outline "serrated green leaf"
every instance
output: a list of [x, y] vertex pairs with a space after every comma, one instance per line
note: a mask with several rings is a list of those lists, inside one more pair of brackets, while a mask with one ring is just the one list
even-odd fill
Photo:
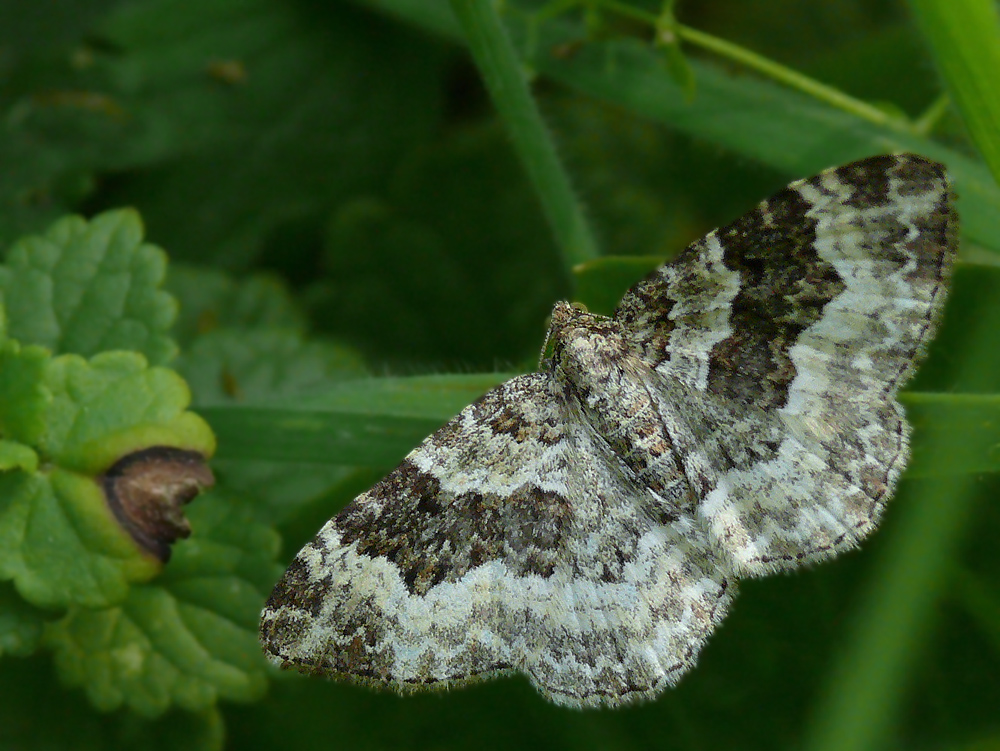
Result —
[[148, 580], [160, 570], [160, 562], [141, 551], [114, 518], [98, 485], [93, 479], [55, 469], [44, 473], [30, 474], [21, 472], [0, 474], [0, 579], [12, 579], [23, 598], [36, 605], [50, 607], [79, 602], [96, 606], [123, 600], [130, 581]]
[[[274, 561], [280, 542], [273, 528], [260, 522], [249, 506], [217, 493], [209, 493], [204, 497], [211, 502], [192, 507], [192, 525], [196, 532], [192, 537], [178, 544], [175, 555], [160, 581], [165, 586], [200, 580], [204, 576], [232, 575], [248, 583], [262, 594], [269, 593], [274, 582], [276, 569]], [[232, 616], [245, 626], [256, 623], [256, 614], [242, 608]], [[219, 604], [239, 602], [231, 597]]]
[[[190, 343], [174, 364], [192, 388], [196, 405], [242, 403], [323, 389], [334, 383], [363, 374], [360, 358], [350, 349], [330, 342], [303, 339], [304, 317], [285, 289], [270, 277], [258, 276], [238, 283], [223, 275], [187, 271], [174, 282], [181, 288], [181, 298], [193, 304], [193, 311], [185, 316]], [[308, 466], [266, 458], [254, 461], [216, 459], [212, 466], [221, 485], [241, 497], [252, 498], [270, 520], [282, 521], [308, 501], [325, 495], [353, 472], [348, 466]], [[203, 282], [218, 294], [213, 298], [203, 294]]]
[[[181, 325], [186, 349], [174, 364], [191, 385], [196, 404], [242, 403], [321, 389], [346, 378], [356, 378], [363, 373], [359, 357], [347, 348], [329, 342], [304, 340], [305, 316], [286, 288], [270, 276], [260, 275], [238, 281], [221, 273], [183, 267], [178, 274], [172, 267], [169, 286], [184, 303]], [[353, 473], [351, 467], [315, 465], [270, 460], [232, 461], [216, 459], [212, 465], [220, 486], [241, 497], [252, 498], [263, 515], [272, 521], [282, 521], [309, 501], [323, 497]]]
[[[123, 456], [151, 446], [177, 447], [209, 456], [214, 448], [214, 438], [204, 421], [186, 410], [189, 399], [187, 388], [176, 372], [147, 366], [143, 356], [127, 352], [102, 353], [88, 361], [74, 354], [51, 358], [39, 348], [19, 349], [9, 341], [0, 378], [0, 389], [7, 385], [9, 394], [35, 395], [28, 417], [0, 412], [0, 426], [27, 445], [22, 451], [36, 451], [44, 461], [37, 471], [10, 471], [0, 475], [0, 579], [12, 579], [23, 597], [35, 605], [54, 607], [77, 603], [100, 606], [122, 601], [131, 582], [146, 581], [160, 571], [161, 562], [137, 545], [112, 514], [98, 477]], [[33, 400], [25, 398], [22, 410]]]
[[47, 614], [24, 601], [9, 582], [0, 582], [0, 657], [8, 656], [23, 657], [35, 651], [41, 638]]
[[231, 403], [248, 402], [323, 389], [338, 381], [358, 377], [365, 372], [359, 356], [348, 348], [327, 342], [304, 340], [301, 334], [289, 330], [263, 329], [244, 331], [230, 329], [213, 331], [195, 339], [175, 364], [192, 388], [197, 407]]
[[298, 332], [303, 332], [307, 325], [306, 316], [291, 295], [287, 286], [278, 277], [268, 274], [257, 274], [238, 281], [231, 276], [220, 271], [181, 264], [171, 264], [165, 286], [179, 301], [180, 313], [172, 331], [184, 349], [197, 337], [215, 330], [229, 328], [242, 330], [267, 328]]
[[257, 620], [264, 593], [281, 571], [273, 562], [279, 542], [275, 532], [255, 521], [246, 508], [215, 495], [206, 495], [189, 514], [196, 534], [176, 546], [171, 566], [156, 584], [134, 586], [121, 606], [101, 609], [72, 608], [65, 618], [47, 628], [46, 643], [54, 650], [57, 668], [68, 685], [82, 686], [95, 706], [107, 711], [124, 705], [146, 716], [157, 716], [174, 705], [195, 711], [209, 707], [221, 698], [245, 701], [260, 697], [265, 687], [266, 665], [257, 642]]
[[50, 360], [49, 353], [37, 346], [23, 347], [16, 341], [0, 342], [0, 434], [9, 439], [14, 439], [26, 444], [36, 444], [46, 429], [46, 419], [52, 398], [44, 383], [44, 376]]
[[8, 319], [8, 336], [24, 343], [42, 345], [57, 353], [72, 353], [88, 356], [107, 350], [121, 349], [141, 352], [154, 364], [164, 363], [173, 357], [176, 347], [166, 333], [176, 314], [176, 305], [171, 296], [159, 288], [165, 274], [166, 256], [160, 248], [142, 242], [143, 230], [139, 215], [130, 209], [101, 213], [88, 222], [79, 217], [67, 217], [55, 223], [44, 235], [22, 238], [9, 251], [5, 268], [0, 275], [0, 288]]
[[40, 442], [40, 449], [62, 466], [91, 475], [104, 470], [118, 458], [137, 449], [155, 445], [178, 446], [210, 456], [214, 449], [214, 440], [204, 421], [186, 409], [190, 401], [190, 394], [183, 379], [171, 369], [147, 367], [144, 357], [128, 352], [110, 352], [95, 356], [89, 362], [72, 354], [55, 358], [46, 374], [46, 385], [54, 397], [45, 434]]

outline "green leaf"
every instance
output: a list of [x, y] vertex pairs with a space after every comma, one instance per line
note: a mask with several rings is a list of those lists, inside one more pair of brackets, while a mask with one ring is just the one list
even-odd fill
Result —
[[[580, 27], [569, 22], [550, 22], [543, 24], [538, 41], [520, 46], [540, 51], [530, 62], [539, 73], [579, 93], [622, 107], [635, 116], [646, 118], [779, 169], [786, 174], [803, 176], [868, 155], [896, 151], [914, 151], [947, 164], [954, 180], [965, 235], [988, 249], [1000, 250], [1000, 188], [983, 165], [933, 139], [884, 124], [875, 124], [796, 91], [742, 72], [736, 73], [710, 62], [690, 60], [698, 95], [689, 103], [682, 89], [665, 77], [658, 50], [631, 38], [589, 43], [569, 58], [544, 54], [566, 40], [581, 38]], [[359, 4], [366, 5], [459, 40], [455, 20], [444, 17], [439, 9], [429, 10], [427, 4], [404, 0], [359, 0]], [[511, 23], [511, 34], [525, 34], [521, 25]]]
[[981, 632], [989, 641], [994, 651], [1000, 652], [1000, 599], [988, 574], [974, 574], [965, 568], [957, 574], [957, 590], [953, 596], [961, 603], [964, 609], [975, 621]]
[[351, 465], [392, 466], [429, 434], [491, 387], [510, 377], [502, 374], [466, 375], [374, 379], [338, 384], [321, 395], [265, 405], [205, 408], [201, 412], [212, 424], [220, 439], [219, 458], [262, 459]]
[[[184, 303], [183, 319], [185, 350], [174, 364], [192, 388], [196, 405], [241, 404], [324, 389], [338, 381], [363, 375], [360, 358], [348, 348], [320, 340], [306, 340], [303, 335], [305, 316], [285, 288], [272, 277], [261, 275], [238, 281], [220, 273], [183, 269], [177, 275], [172, 268], [170, 285]], [[354, 473], [346, 466], [310, 465], [266, 458], [250, 461], [218, 459], [212, 464], [220, 486], [238, 496], [253, 499], [263, 516], [274, 521], [284, 520], [307, 502], [324, 497]], [[270, 435], [257, 437], [267, 444]]]
[[300, 334], [287, 330], [262, 328], [257, 330], [245, 331], [228, 329], [209, 332], [195, 339], [176, 363], [177, 368], [191, 386], [198, 407], [252, 401], [323, 389], [340, 380], [359, 377], [364, 371], [359, 357], [351, 349], [326, 342], [304, 340]]
[[314, 319], [323, 323], [326, 329], [377, 362], [402, 367], [411, 372], [418, 363], [435, 372], [447, 365], [469, 370], [536, 356], [543, 333], [541, 325], [553, 302], [568, 294], [569, 284], [538, 208], [527, 189], [521, 169], [509, 151], [504, 133], [496, 126], [467, 128], [446, 143], [423, 150], [402, 164], [384, 199], [365, 197], [344, 204], [331, 217], [326, 238], [326, 275], [310, 288], [307, 300]]
[[130, 582], [146, 581], [159, 572], [162, 562], [136, 544], [110, 510], [99, 477], [121, 457], [152, 446], [176, 447], [210, 456], [215, 441], [205, 422], [186, 410], [189, 394], [182, 380], [171, 370], [148, 367], [141, 355], [124, 352], [101, 354], [88, 361], [74, 354], [44, 360], [36, 347], [17, 351], [9, 341], [3, 372], [16, 374], [0, 379], [0, 388], [9, 384], [11, 392], [0, 391], [0, 404], [21, 393], [36, 394], [30, 418], [6, 417], [0, 424], [44, 459], [35, 472], [29, 467], [0, 474], [0, 579], [13, 579], [23, 598], [36, 605], [50, 607], [79, 603], [96, 606], [119, 602], [126, 596]]
[[159, 289], [165, 273], [166, 257], [161, 249], [142, 242], [143, 230], [139, 215], [131, 210], [107, 211], [88, 222], [79, 217], [67, 217], [55, 223], [44, 235], [23, 238], [10, 249], [5, 269], [0, 272], [0, 291], [7, 314], [8, 336], [27, 344], [42, 345], [57, 353], [72, 353], [89, 356], [105, 350], [121, 349], [142, 352], [154, 364], [164, 363], [173, 357], [176, 348], [166, 333], [176, 315], [176, 304], [167, 293]]
[[960, 394], [935, 394], [904, 392], [901, 396], [909, 421], [915, 430], [911, 444], [911, 459], [907, 472], [908, 477], [954, 476], [987, 472], [1000, 472], [1000, 455], [997, 450], [1000, 437], [1000, 395]]
[[95, 474], [108, 468], [115, 460], [132, 451], [151, 446], [177, 446], [209, 456], [214, 451], [214, 440], [203, 420], [186, 409], [190, 401], [190, 393], [184, 381], [172, 369], [148, 367], [142, 356], [127, 352], [110, 352], [95, 356], [89, 361], [73, 355], [54, 358], [46, 374], [46, 386], [52, 395], [53, 401], [46, 421], [47, 429], [39, 444], [42, 451], [61, 465], [81, 472]]
[[181, 264], [171, 263], [165, 287], [179, 301], [180, 313], [172, 331], [183, 348], [199, 336], [220, 329], [233, 328], [242, 330], [257, 329], [279, 329], [303, 333], [308, 325], [306, 317], [286, 286], [277, 276], [262, 273], [238, 280], [220, 271]]
[[[544, 69], [556, 79], [591, 94], [625, 106], [640, 114], [715, 142], [793, 174], [804, 175], [869, 154], [903, 150], [914, 151], [947, 163], [954, 178], [966, 234], [987, 247], [997, 248], [996, 216], [1000, 215], [1000, 192], [982, 166], [930, 140], [882, 129], [799, 94], [764, 81], [728, 75], [707, 64], [691, 63], [697, 74], [698, 96], [690, 107], [679, 94], [661, 87], [661, 74], [645, 49], [632, 45], [619, 44], [615, 46], [616, 67], [608, 70], [599, 51], [575, 56], [573, 64], [557, 61], [547, 62]], [[726, 118], [718, 118], [719, 107], [725, 107]]]
[[[1000, 190], [983, 166], [931, 139], [871, 124], [799, 93], [744, 75], [734, 76], [710, 64], [692, 61], [699, 93], [690, 105], [679, 90], [663, 86], [663, 75], [650, 49], [629, 42], [612, 42], [609, 49], [586, 49], [569, 61], [545, 58], [539, 68], [552, 78], [578, 90], [628, 108], [632, 112], [718, 144], [800, 177], [870, 154], [897, 151], [912, 151], [946, 163], [954, 180], [965, 235], [994, 251], [1000, 246], [997, 222], [1000, 215]], [[608, 53], [615, 58], [615, 66], [605, 65]]]
[[25, 444], [0, 439], [0, 473], [14, 469], [23, 470], [30, 473], [36, 471], [38, 467], [38, 454]]
[[1000, 67], [1000, 14], [993, 0], [966, 0], [957, 3], [944, 0], [911, 0], [909, 4], [922, 31], [934, 50], [936, 59], [949, 93], [960, 110], [967, 128], [982, 155], [992, 171], [995, 181], [1000, 182], [1000, 93], [995, 73]]
[[184, 304], [182, 328], [185, 351], [173, 365], [187, 379], [198, 405], [254, 401], [320, 389], [339, 380], [358, 377], [365, 372], [359, 356], [348, 348], [332, 342], [305, 339], [305, 315], [285, 287], [272, 276], [258, 275], [239, 281], [219, 272], [183, 267], [171, 271], [170, 287], [177, 291]]
[[[487, 389], [511, 377], [503, 374], [481, 374], [469, 376], [440, 376], [374, 380], [332, 388], [321, 405], [318, 401], [251, 407], [216, 407], [203, 410], [220, 438], [220, 458], [264, 459], [334, 464], [392, 466], [421, 441]], [[997, 436], [1000, 431], [1000, 398], [988, 395], [905, 393], [904, 398], [910, 421], [917, 429], [912, 441], [913, 457], [912, 476], [942, 476], [985, 471], [1000, 472], [1000, 456], [996, 451]], [[944, 455], [936, 446], [939, 435], [951, 436], [953, 450]], [[397, 398], [413, 399], [397, 406], [391, 403]]]
[[76, 751], [107, 751], [111, 749], [141, 749], [148, 751], [183, 749], [187, 751], [222, 751], [225, 732], [220, 711], [215, 707], [198, 712], [173, 711], [153, 721], [125, 711], [110, 715], [97, 713], [79, 692], [67, 692], [52, 675], [51, 659], [38, 657], [25, 660], [2, 660], [0, 666], [0, 749], [72, 749]]
[[23, 347], [16, 341], [0, 341], [0, 435], [29, 444], [37, 444], [46, 429], [46, 419], [52, 398], [44, 383], [44, 376], [50, 361], [50, 354], [38, 346]]
[[24, 657], [36, 651], [46, 620], [51, 617], [41, 610], [30, 605], [23, 600], [9, 582], [0, 582], [0, 658], [7, 656]]
[[[196, 394], [196, 404], [203, 413], [214, 405], [252, 404], [262, 399], [324, 390], [345, 379], [364, 375], [360, 360], [350, 349], [327, 342], [304, 340], [300, 334], [289, 330], [263, 328], [243, 330], [219, 329], [198, 337], [175, 363]], [[227, 461], [225, 457], [217, 457], [214, 466], [217, 478], [230, 491], [255, 501], [274, 520], [282, 520], [307, 501], [322, 496], [352, 473], [351, 467], [341, 465], [302, 466], [308, 457], [288, 459], [288, 452], [272, 450], [282, 441], [280, 436], [268, 432], [246, 437], [272, 448], [253, 460]]]
[[12, 579], [21, 595], [29, 602], [38, 606], [53, 607], [78, 602], [98, 605], [122, 600], [128, 592], [128, 582], [147, 580], [160, 571], [160, 562], [141, 551], [114, 518], [97, 483], [92, 479], [54, 469], [45, 473], [8, 472], [0, 476], [0, 579]]
[[[230, 268], [243, 266], [261, 251], [264, 237], [283, 223], [322, 214], [353, 193], [372, 189], [414, 143], [425, 137], [440, 120], [439, 74], [444, 52], [403, 30], [378, 23], [341, 3], [304, 5], [256, 0], [221, 0], [208, 4], [194, 0], [157, 0], [120, 5], [96, 33], [114, 54], [99, 55], [96, 66], [144, 126], [143, 133], [122, 145], [135, 163], [157, 167], [128, 174], [113, 190], [141, 206], [151, 232], [179, 258], [203, 262], [210, 258]], [[211, 74], [213, 61], [234, 61], [246, 72], [241, 81], [228, 83]], [[158, 152], [141, 146], [157, 137]], [[396, 116], [402, 106], [409, 116]]]
[[[247, 407], [221, 405], [203, 411], [220, 437], [220, 457], [377, 466], [392, 466], [425, 437], [484, 392], [512, 374], [486, 373], [474, 375], [431, 376], [375, 379], [342, 383], [311, 396], [289, 397]], [[995, 449], [1000, 421], [1000, 401], [990, 394], [997, 389], [997, 348], [981, 348], [986, 359], [972, 370], [983, 374], [980, 382], [959, 381], [949, 370], [955, 351], [971, 349], [965, 339], [981, 329], [992, 330], [995, 318], [1000, 318], [1000, 268], [960, 264], [955, 272], [954, 287], [942, 330], [932, 347], [931, 356], [903, 398], [911, 421], [915, 426], [910, 477], [950, 476], [969, 472], [1000, 471], [1000, 458]], [[587, 303], [608, 314], [626, 288], [661, 262], [656, 258], [608, 257], [583, 266], [578, 271]], [[958, 382], [967, 390], [987, 392], [982, 394], [926, 393], [951, 387]]]
[[47, 627], [46, 644], [54, 650], [57, 668], [66, 684], [83, 687], [92, 703], [104, 711], [126, 706], [143, 715], [155, 717], [175, 706], [191, 710], [207, 709], [220, 699], [247, 701], [261, 697], [265, 688], [266, 664], [257, 642], [257, 620], [263, 596], [281, 571], [274, 563], [279, 543], [276, 533], [257, 522], [246, 507], [209, 493], [189, 512], [195, 535], [177, 544], [174, 557], [164, 576], [154, 584], [132, 587], [126, 600], [118, 606], [100, 609], [73, 607], [64, 619]]
[[991, 345], [995, 333], [1000, 327], [1000, 266], [965, 263], [958, 263], [952, 278], [952, 290], [946, 305], [940, 331], [930, 345], [928, 358], [908, 387], [913, 391], [927, 391], [984, 394], [1000, 393], [1000, 348]]
[[851, 625], [837, 662], [831, 671], [804, 733], [803, 747], [811, 751], [836, 751], [847, 748], [879, 748], [890, 742], [904, 699], [903, 690], [936, 616], [936, 610], [948, 587], [952, 565], [978, 499], [973, 476], [966, 474], [955, 480], [924, 482], [907, 492], [895, 535], [881, 551], [874, 573], [861, 595], [857, 622]]

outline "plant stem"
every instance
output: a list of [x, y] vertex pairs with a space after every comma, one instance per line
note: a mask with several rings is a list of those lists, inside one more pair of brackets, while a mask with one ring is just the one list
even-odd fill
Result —
[[925, 136], [929, 135], [933, 129], [947, 112], [951, 102], [950, 97], [946, 94], [940, 94], [914, 122], [914, 127], [918, 133]]
[[911, 130], [906, 123], [882, 110], [850, 96], [833, 87], [829, 86], [740, 46], [678, 23], [676, 30], [681, 39], [752, 69], [785, 85], [874, 124], [898, 130]]
[[[681, 24], [671, 24], [671, 28], [682, 40], [754, 70], [774, 80], [869, 122], [901, 131], [912, 130], [906, 122], [874, 106], [845, 94], [836, 88], [827, 85], [733, 43]], [[618, 14], [649, 25], [655, 29], [659, 26], [657, 17], [641, 9], [616, 0], [603, 0], [600, 5]]]
[[569, 178], [559, 159], [553, 142], [530, 92], [517, 56], [491, 0], [451, 0], [451, 6], [464, 31], [469, 49], [478, 67], [499, 114], [506, 124], [515, 148], [539, 196], [543, 209], [568, 268], [597, 257], [599, 253], [581, 207], [572, 189]]
[[815, 708], [801, 746], [808, 751], [832, 751], [877, 749], [892, 745], [889, 738], [906, 695], [906, 686], [913, 666], [935, 624], [937, 604], [945, 594], [955, 552], [966, 529], [976, 492], [973, 475], [914, 484], [905, 498], [906, 505], [896, 511], [896, 526], [856, 611], [853, 628]]

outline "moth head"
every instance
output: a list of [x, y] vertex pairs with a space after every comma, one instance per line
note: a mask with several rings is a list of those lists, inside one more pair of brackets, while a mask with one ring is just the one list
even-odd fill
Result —
[[552, 351], [548, 361], [552, 367], [565, 371], [570, 377], [602, 371], [607, 364], [619, 362], [628, 351], [619, 326], [613, 319], [588, 312], [584, 305], [577, 303], [559, 302], [554, 306], [544, 352]]

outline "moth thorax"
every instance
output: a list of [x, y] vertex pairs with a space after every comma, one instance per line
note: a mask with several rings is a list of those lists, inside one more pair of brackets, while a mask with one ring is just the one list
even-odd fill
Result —
[[624, 373], [623, 368], [629, 353], [618, 324], [610, 318], [592, 314], [578, 307], [559, 302], [554, 309], [549, 334], [549, 341], [552, 347], [552, 364], [559, 378], [567, 382], [579, 396], [588, 401], [616, 391]]

